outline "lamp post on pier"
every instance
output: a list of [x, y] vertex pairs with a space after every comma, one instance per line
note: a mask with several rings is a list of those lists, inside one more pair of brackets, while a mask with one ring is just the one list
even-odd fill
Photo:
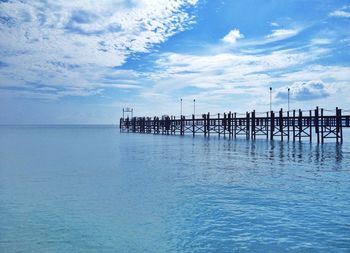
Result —
[[194, 99], [193, 99], [194, 113], [193, 113], [195, 116], [195, 104], [196, 100]]
[[182, 97], [180, 100], [180, 108], [181, 118], [182, 116]]
[[290, 109], [290, 89], [288, 86], [288, 112]]
[[270, 92], [270, 111], [272, 111], [272, 87], [269, 88]]

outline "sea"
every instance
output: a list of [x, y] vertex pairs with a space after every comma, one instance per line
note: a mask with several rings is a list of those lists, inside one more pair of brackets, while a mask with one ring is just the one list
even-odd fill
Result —
[[337, 144], [332, 140], [322, 145], [306, 140], [299, 142], [260, 139], [252, 140], [197, 136], [173, 136], [146, 134], [120, 133], [119, 127], [111, 125], [49, 125], [45, 126], [0, 126], [0, 253], [47, 253], [96, 252], [100, 253], [131, 252], [305, 252], [350, 252], [350, 131], [345, 131], [344, 144]]

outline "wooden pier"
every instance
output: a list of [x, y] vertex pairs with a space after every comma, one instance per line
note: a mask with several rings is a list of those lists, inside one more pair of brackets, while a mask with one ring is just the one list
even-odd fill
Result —
[[277, 112], [272, 111], [263, 113], [249, 112], [242, 114], [227, 112], [229, 113], [210, 115], [210, 113], [200, 115], [182, 116], [177, 117], [173, 116], [153, 117], [142, 117], [120, 118], [120, 128], [121, 132], [126, 132], [171, 135], [181, 135], [190, 134], [194, 136], [200, 134], [208, 137], [214, 134], [220, 137], [236, 138], [239, 136], [243, 136], [248, 139], [256, 139], [258, 135], [270, 140], [276, 139], [296, 141], [307, 140], [312, 142], [314, 137], [318, 143], [324, 143], [324, 140], [331, 138], [338, 142], [343, 143], [343, 127], [350, 127], [350, 115], [342, 115], [342, 109], [328, 110], [317, 108], [314, 110], [300, 110], [284, 111], [281, 109]]

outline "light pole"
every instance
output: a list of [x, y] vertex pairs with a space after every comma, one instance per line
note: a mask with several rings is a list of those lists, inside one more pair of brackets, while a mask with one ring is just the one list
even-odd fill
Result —
[[290, 88], [288, 88], [288, 112], [290, 109]]
[[195, 99], [193, 99], [194, 106], [193, 104], [194, 108], [194, 116], [195, 114]]
[[268, 88], [270, 89], [270, 111], [272, 111], [272, 87]]
[[181, 118], [182, 116], [182, 97], [180, 100], [180, 106]]

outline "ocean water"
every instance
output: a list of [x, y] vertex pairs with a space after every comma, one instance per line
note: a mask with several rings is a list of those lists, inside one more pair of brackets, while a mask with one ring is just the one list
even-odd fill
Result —
[[344, 144], [327, 143], [323, 145], [311, 144], [306, 141], [301, 143], [259, 140], [254, 141], [196, 137], [163, 136], [140, 134], [120, 134], [118, 128], [111, 126], [21, 126], [1, 126], [0, 131], [0, 253], [24, 252], [28, 253], [103, 252], [350, 252], [350, 138], [345, 139]]

